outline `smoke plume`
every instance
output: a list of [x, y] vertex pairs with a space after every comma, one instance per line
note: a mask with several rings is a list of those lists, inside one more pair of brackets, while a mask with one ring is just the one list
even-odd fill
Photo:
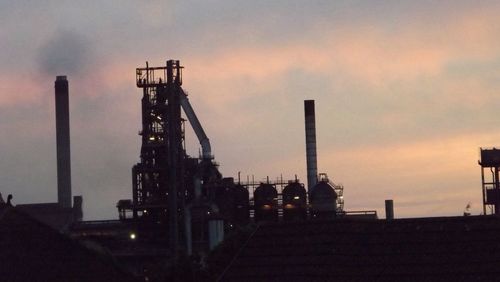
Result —
[[42, 46], [38, 55], [38, 62], [40, 70], [44, 73], [52, 76], [56, 75], [65, 74], [69, 75], [81, 73], [89, 64], [91, 61], [91, 54], [90, 45], [87, 39], [83, 36], [74, 32], [66, 31], [60, 31], [51, 39]]

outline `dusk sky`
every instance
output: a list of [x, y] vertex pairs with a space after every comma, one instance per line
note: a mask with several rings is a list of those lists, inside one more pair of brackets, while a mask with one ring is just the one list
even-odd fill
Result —
[[[117, 218], [116, 201], [132, 197], [131, 168], [140, 158], [140, 101], [142, 93], [135, 85], [135, 68], [144, 67], [147, 60], [151, 66], [163, 66], [168, 59], [178, 59], [184, 67], [183, 86], [211, 142], [214, 155], [225, 177], [254, 175], [256, 180], [297, 177], [306, 183], [303, 99], [316, 99], [317, 142], [319, 172], [327, 172], [333, 182], [344, 184], [345, 210], [375, 210], [384, 218], [384, 199], [394, 199], [395, 217], [413, 217], [461, 215], [467, 203], [472, 202], [472, 214], [480, 214], [482, 208], [479, 148], [500, 146], [500, 91], [500, 1], [125, 1], [0, 1], [0, 193], [14, 195], [13, 204], [52, 202], [57, 201], [54, 90], [55, 75], [67, 75], [70, 86], [70, 103], [73, 195], [83, 195], [85, 220]], [[191, 128], [186, 126], [188, 154], [198, 156], [199, 145]]]

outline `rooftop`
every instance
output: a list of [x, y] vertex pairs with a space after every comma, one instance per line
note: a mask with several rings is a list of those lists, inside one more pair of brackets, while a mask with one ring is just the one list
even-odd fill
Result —
[[316, 221], [262, 225], [256, 231], [223, 274], [221, 281], [261, 281], [265, 280], [280, 281], [330, 281], [365, 281], [374, 279], [378, 281], [440, 281], [497, 281], [500, 273], [500, 217], [488, 216], [474, 216], [472, 217], [451, 217], [386, 220], [356, 220]]
[[133, 281], [132, 277], [113, 262], [110, 257], [93, 252], [48, 226], [34, 219], [30, 216], [14, 207], [4, 204], [0, 204], [0, 276], [3, 281]]

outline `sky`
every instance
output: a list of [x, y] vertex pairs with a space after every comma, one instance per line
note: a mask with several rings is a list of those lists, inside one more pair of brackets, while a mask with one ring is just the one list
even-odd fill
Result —
[[[141, 90], [135, 86], [135, 67], [163, 66], [166, 60], [178, 59], [184, 67], [183, 86], [211, 142], [213, 152], [224, 177], [253, 177], [257, 180], [296, 177], [306, 183], [303, 99], [314, 99], [316, 103], [318, 166], [335, 183], [344, 185], [345, 210], [377, 210], [380, 217], [384, 217], [384, 199], [394, 199], [395, 217], [460, 216], [469, 202], [472, 214], [482, 213], [481, 175], [478, 163], [480, 147], [500, 146], [500, 101], [496, 96], [500, 91], [500, 1], [298, 1], [292, 0], [258, 1], [235, 0], [177, 1], [12, 1], [0, 0], [0, 193], [14, 195], [13, 204], [52, 202], [57, 200], [54, 94], [55, 75], [67, 75], [70, 87], [71, 144], [73, 195], [83, 195], [85, 220], [117, 218], [116, 204], [118, 200], [132, 198], [131, 167], [139, 161], [141, 116], [140, 107]], [[200, 147], [192, 130], [187, 126], [187, 153], [196, 156]]]

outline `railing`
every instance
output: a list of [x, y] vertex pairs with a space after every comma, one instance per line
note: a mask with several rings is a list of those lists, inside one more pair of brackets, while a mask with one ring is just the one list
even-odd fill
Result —
[[375, 210], [369, 210], [365, 211], [345, 211], [341, 213], [344, 215], [349, 215], [353, 216], [358, 215], [377, 215], [377, 211]]
[[123, 223], [119, 220], [95, 220], [93, 221], [83, 221], [77, 222], [77, 225], [81, 226], [92, 225], [102, 225], [115, 223], [119, 224]]

